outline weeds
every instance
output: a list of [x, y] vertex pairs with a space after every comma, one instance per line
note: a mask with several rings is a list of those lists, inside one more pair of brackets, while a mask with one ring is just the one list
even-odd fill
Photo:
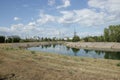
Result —
[[0, 60], [0, 64], [2, 64], [4, 62]]
[[116, 65], [120, 67], [120, 63], [119, 63]]
[[31, 51], [32, 55], [33, 54], [37, 53], [35, 51]]
[[15, 48], [9, 47], [4, 48], [7, 50], [13, 50]]
[[74, 70], [69, 70], [69, 72], [72, 76], [75, 72]]
[[81, 61], [84, 61], [83, 57], [82, 59], [81, 57]]

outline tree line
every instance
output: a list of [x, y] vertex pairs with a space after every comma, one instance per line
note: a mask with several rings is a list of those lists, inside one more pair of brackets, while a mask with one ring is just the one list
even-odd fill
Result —
[[64, 41], [64, 39], [59, 39], [55, 37], [51, 38], [45, 37], [46, 38], [42, 37], [41, 38], [39, 37], [27, 38], [23, 39], [18, 36], [5, 36], [1, 35], [0, 38], [0, 43], [12, 43], [25, 42], [37, 42], [50, 41]]
[[10, 36], [4, 37], [6, 36], [0, 36], [0, 43], [13, 43], [20, 42], [21, 38], [18, 36]]
[[68, 38], [66, 40], [63, 38], [64, 39], [59, 39], [55, 37], [51, 38], [46, 38], [48, 37], [42, 38], [44, 37], [39, 38], [41, 37], [34, 38], [30, 38], [22, 39], [18, 36], [6, 36], [8, 37], [4, 36], [0, 36], [0, 43], [8, 43], [23, 42], [34, 42], [38, 41], [36, 42], [43, 41], [64, 41], [75, 42], [79, 41], [86, 42], [120, 42], [120, 25], [110, 25], [109, 27], [104, 29], [104, 34], [100, 36], [88, 36], [80, 39], [80, 37], [76, 35], [75, 36], [74, 35], [72, 39]]
[[[120, 42], [120, 25], [110, 25], [109, 27], [104, 29], [104, 34], [100, 36], [89, 36], [82, 38], [79, 40], [79, 38], [76, 39], [76, 37], [73, 37], [73, 41], [76, 42], [77, 41], [90, 42]], [[78, 37], [78, 36], [77, 35], [77, 37]]]

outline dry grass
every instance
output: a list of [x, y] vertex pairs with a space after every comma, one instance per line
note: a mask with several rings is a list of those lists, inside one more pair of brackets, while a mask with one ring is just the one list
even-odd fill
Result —
[[116, 65], [120, 62], [119, 60], [111, 60], [99, 59], [95, 59], [79, 57], [64, 56], [62, 55], [45, 53], [41, 52], [33, 52], [26, 50], [17, 48], [13, 48], [12, 49], [11, 44], [0, 44], [0, 80], [120, 80], [120, 67]]

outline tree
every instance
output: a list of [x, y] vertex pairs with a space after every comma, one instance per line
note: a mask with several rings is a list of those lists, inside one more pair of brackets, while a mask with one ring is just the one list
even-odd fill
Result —
[[105, 41], [114, 42], [120, 42], [120, 25], [110, 25], [109, 27], [104, 29], [104, 35]]
[[79, 36], [74, 36], [72, 40], [74, 42], [80, 41], [80, 40]]
[[4, 43], [5, 41], [5, 36], [0, 36], [0, 43]]
[[18, 36], [8, 36], [7, 42], [11, 43], [16, 42], [14, 43], [19, 42], [20, 42], [21, 38]]
[[109, 29], [105, 28], [104, 31], [104, 35], [105, 41], [109, 41]]

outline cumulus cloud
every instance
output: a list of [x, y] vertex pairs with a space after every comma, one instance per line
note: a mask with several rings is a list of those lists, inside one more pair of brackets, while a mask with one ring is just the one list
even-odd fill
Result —
[[55, 0], [48, 0], [48, 4], [49, 6], [53, 6], [55, 4]]
[[106, 14], [102, 12], [98, 13], [92, 10], [88, 9], [83, 9], [81, 10], [66, 11], [61, 11], [60, 13], [64, 15], [58, 19], [58, 22], [60, 23], [67, 24], [71, 24], [69, 23], [74, 24], [79, 24], [85, 26], [94, 26], [104, 24], [104, 17], [108, 17], [107, 16]]
[[14, 17], [15, 22], [16, 21], [20, 20], [20, 18], [18, 17]]
[[0, 34], [3, 35], [11, 36], [12, 35], [18, 35], [23, 38], [27, 38], [25, 37], [29, 38], [34, 36], [45, 37], [54, 37], [59, 36], [59, 31], [63, 32], [61, 33], [69, 32], [65, 30], [68, 30], [64, 28], [59, 28], [58, 30], [58, 28], [54, 26], [50, 26], [53, 28], [48, 28], [47, 24], [46, 26], [45, 24], [44, 26], [34, 22], [29, 22], [29, 23], [25, 25], [26, 24], [14, 24], [9, 27], [0, 27]]
[[89, 0], [88, 2], [89, 8], [80, 9], [78, 10], [64, 11], [60, 11], [61, 15], [62, 14], [64, 15], [62, 16], [57, 20], [59, 20], [58, 22], [66, 24], [73, 23], [79, 24], [83, 26], [97, 26], [109, 24], [114, 24], [114, 22], [118, 22], [116, 23], [120, 22], [120, 0]]
[[48, 14], [46, 14], [40, 13], [40, 17], [37, 21], [37, 23], [44, 24], [48, 22], [54, 22], [55, 21], [55, 17]]
[[61, 5], [57, 6], [57, 9], [69, 7], [71, 5], [70, 0], [62, 0], [63, 4], [64, 5]]
[[89, 0], [88, 5], [93, 8], [97, 8], [103, 10], [101, 11], [106, 11], [111, 14], [111, 13], [116, 14], [120, 14], [120, 0]]

